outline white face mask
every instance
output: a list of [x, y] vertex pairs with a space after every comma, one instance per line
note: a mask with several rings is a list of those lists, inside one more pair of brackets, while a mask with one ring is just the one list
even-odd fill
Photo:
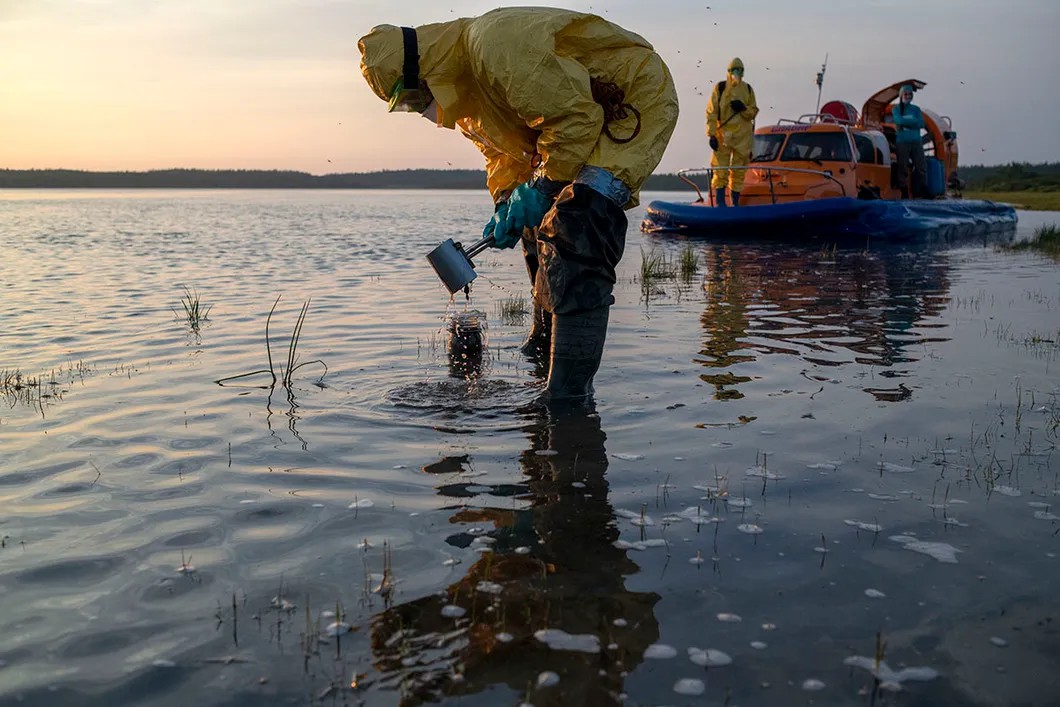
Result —
[[428, 105], [421, 113], [422, 116], [437, 125], [439, 122], [439, 109], [436, 101], [432, 100]]

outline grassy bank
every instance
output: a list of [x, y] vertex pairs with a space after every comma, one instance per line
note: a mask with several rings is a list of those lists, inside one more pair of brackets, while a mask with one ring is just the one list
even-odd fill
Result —
[[967, 199], [985, 199], [1010, 203], [1021, 209], [1045, 211], [1060, 211], [1060, 192], [1011, 191], [1007, 192], [965, 191], [963, 196]]

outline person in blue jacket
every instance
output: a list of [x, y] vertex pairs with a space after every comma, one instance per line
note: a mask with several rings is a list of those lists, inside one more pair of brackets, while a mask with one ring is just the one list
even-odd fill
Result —
[[[892, 109], [892, 115], [896, 130], [896, 145], [898, 185], [902, 193], [902, 198], [919, 197], [925, 194], [926, 165], [921, 132], [925, 125], [920, 108], [912, 103], [914, 88], [910, 85], [903, 85], [900, 91], [900, 101]], [[910, 193], [909, 164], [911, 160], [913, 164], [912, 190]]]

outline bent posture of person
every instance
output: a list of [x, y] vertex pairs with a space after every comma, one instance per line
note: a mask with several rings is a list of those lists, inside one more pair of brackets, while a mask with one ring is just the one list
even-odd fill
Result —
[[583, 399], [592, 393], [591, 382], [600, 365], [618, 264], [623, 254], [627, 221], [624, 211], [638, 204], [639, 188], [658, 164], [675, 127], [679, 100], [668, 68], [645, 39], [595, 15], [550, 8], [501, 8], [477, 17], [415, 27], [378, 26], [359, 40], [362, 73], [375, 94], [395, 110], [419, 112], [441, 127], [460, 129], [485, 155], [488, 187], [496, 209], [483, 234], [495, 236], [494, 247], [507, 249], [521, 242], [533, 288], [536, 316], [526, 348], [549, 351], [548, 398]]
[[[900, 101], [892, 109], [892, 116], [896, 129], [896, 140], [897, 180], [903, 198], [917, 198], [925, 195], [926, 164], [921, 132], [925, 125], [921, 110], [912, 103], [914, 88], [910, 85], [903, 85], [900, 91]], [[910, 190], [909, 166], [910, 160], [913, 166], [912, 187]]]
[[739, 206], [739, 197], [745, 177], [746, 169], [724, 169], [728, 167], [746, 167], [749, 163], [754, 131], [754, 120], [759, 111], [752, 87], [743, 81], [744, 65], [740, 58], [735, 58], [729, 63], [727, 79], [716, 84], [711, 94], [706, 112], [708, 140], [713, 153], [711, 166], [716, 168], [711, 181], [715, 192], [716, 206], [725, 206], [725, 188], [727, 183], [731, 194], [733, 206]]

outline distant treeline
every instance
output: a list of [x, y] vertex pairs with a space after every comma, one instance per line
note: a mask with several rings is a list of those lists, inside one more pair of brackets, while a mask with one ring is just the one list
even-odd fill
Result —
[[1060, 162], [1035, 164], [1014, 162], [1006, 165], [992, 166], [963, 166], [958, 169], [959, 174], [965, 181], [968, 189], [972, 191], [1001, 192], [1031, 191], [1042, 192], [1053, 192], [1060, 191]]
[[[0, 188], [222, 188], [245, 189], [481, 189], [486, 185], [485, 171], [453, 169], [447, 170], [421, 169], [316, 175], [303, 172], [282, 170], [221, 170], [175, 169], [140, 172], [97, 172], [58, 169], [26, 170], [0, 169]], [[1029, 164], [1014, 162], [1006, 165], [990, 166], [963, 166], [958, 170], [970, 191], [1060, 191], [1060, 163]], [[689, 187], [674, 174], [657, 174], [649, 177], [643, 188], [647, 190], [684, 190]]]
[[[0, 188], [167, 188], [300, 189], [483, 189], [486, 183], [486, 172], [478, 170], [443, 170], [421, 169], [316, 175], [303, 172], [280, 170], [221, 170], [175, 169], [140, 172], [124, 171], [102, 172], [56, 169], [24, 170], [0, 169]], [[655, 175], [650, 178], [644, 188], [659, 190], [687, 188], [675, 175]]]

